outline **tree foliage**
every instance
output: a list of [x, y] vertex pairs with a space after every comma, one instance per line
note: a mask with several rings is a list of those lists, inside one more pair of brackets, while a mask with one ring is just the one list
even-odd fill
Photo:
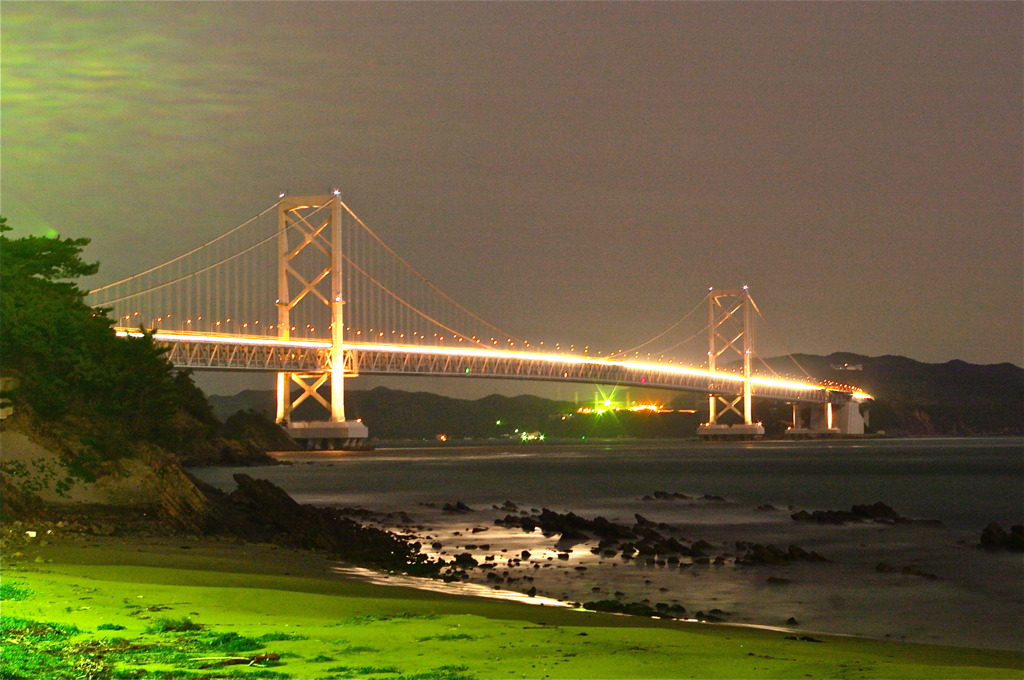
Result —
[[89, 239], [29, 236], [9, 238], [10, 226], [0, 217], [0, 361], [4, 374], [15, 377], [15, 387], [4, 396], [30, 407], [40, 419], [52, 422], [71, 419], [88, 433], [97, 447], [113, 454], [127, 441], [159, 441], [173, 435], [174, 415], [183, 409], [204, 425], [216, 426], [208, 405], [188, 376], [177, 375], [149, 334], [118, 339], [104, 310], [90, 308], [84, 301], [86, 293], [73, 280], [97, 272], [99, 263], [86, 263], [81, 254]]

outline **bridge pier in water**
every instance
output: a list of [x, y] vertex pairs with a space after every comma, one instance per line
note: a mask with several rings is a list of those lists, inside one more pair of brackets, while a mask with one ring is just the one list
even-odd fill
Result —
[[825, 438], [835, 436], [863, 436], [869, 421], [868, 414], [863, 405], [870, 400], [839, 392], [829, 392], [827, 402], [819, 404], [792, 404], [792, 422], [786, 432], [786, 437], [798, 439]]
[[[708, 372], [716, 373], [718, 358], [723, 354], [732, 350], [743, 359], [743, 378], [741, 391], [737, 396], [731, 393], [717, 392], [716, 388], [725, 387], [712, 382], [709, 386], [709, 421], [698, 427], [698, 435], [705, 440], [729, 439], [750, 440], [761, 438], [765, 432], [763, 425], [752, 421], [751, 361], [753, 354], [753, 340], [750, 325], [750, 310], [753, 304], [747, 285], [740, 289], [718, 290], [710, 289], [708, 294], [709, 310], [709, 335]], [[742, 423], [727, 424], [719, 421], [730, 412], [742, 418]], [[736, 405], [741, 404], [742, 412]]]
[[[292, 325], [291, 310], [306, 297], [323, 302], [330, 310], [331, 345], [329, 370], [313, 373], [278, 372], [276, 421], [286, 427], [290, 436], [309, 450], [344, 450], [369, 448], [367, 427], [361, 421], [346, 421], [344, 406], [344, 381], [346, 374], [356, 375], [353, 365], [348, 367], [343, 345], [344, 325], [341, 229], [342, 206], [339, 191], [332, 195], [297, 197], [282, 197], [278, 205], [278, 297], [277, 301], [279, 338], [289, 340]], [[307, 397], [312, 397], [329, 411], [328, 421], [293, 422], [290, 418], [292, 410]], [[318, 283], [330, 275], [330, 294], [327, 298], [317, 289]], [[317, 391], [326, 381], [330, 381], [330, 400], [325, 400]], [[293, 247], [289, 242], [289, 230], [298, 232], [303, 241]], [[303, 393], [292, 402], [290, 389], [293, 382], [302, 387]], [[290, 286], [293, 279], [299, 283], [300, 288], [293, 296]], [[327, 263], [317, 262], [317, 251], [326, 256]]]

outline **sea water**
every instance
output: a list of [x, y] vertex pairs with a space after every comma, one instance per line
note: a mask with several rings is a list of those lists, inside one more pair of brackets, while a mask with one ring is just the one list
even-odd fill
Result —
[[[270, 479], [304, 504], [363, 507], [378, 513], [405, 511], [414, 522], [387, 527], [445, 547], [434, 552], [443, 559], [467, 550], [483, 561], [488, 553], [521, 591], [530, 583], [543, 595], [569, 600], [613, 599], [683, 604], [689, 612], [719, 610], [731, 622], [916, 641], [1016, 649], [1024, 648], [1024, 554], [992, 553], [976, 548], [982, 529], [992, 521], [1006, 528], [1024, 522], [1024, 438], [959, 438], [736, 443], [662, 442], [381, 449], [372, 452], [294, 455], [294, 464], [253, 469], [208, 468], [194, 471], [204, 480], [230, 491], [234, 471]], [[826, 555], [830, 563], [745, 567], [730, 563], [669, 568], [593, 555], [588, 544], [555, 546], [557, 538], [497, 527], [493, 521], [509, 513], [495, 509], [507, 500], [528, 512], [543, 508], [632, 524], [636, 514], [680, 528], [688, 540], [703, 539], [719, 547], [717, 554], [736, 555], [735, 541], [802, 547]], [[888, 504], [906, 518], [941, 521], [942, 525], [861, 523], [821, 525], [791, 520], [795, 510], [841, 510], [878, 501]], [[541, 569], [512, 564], [508, 556], [529, 549]], [[441, 506], [460, 500], [475, 512], [458, 515], [442, 512]], [[875, 568], [880, 562], [928, 575], [880, 573]], [[687, 499], [644, 500], [656, 491], [685, 494]]]

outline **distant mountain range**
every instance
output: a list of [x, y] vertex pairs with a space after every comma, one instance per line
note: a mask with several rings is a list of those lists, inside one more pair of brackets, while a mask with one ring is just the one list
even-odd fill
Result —
[[[899, 356], [870, 357], [848, 353], [837, 353], [826, 356], [796, 355], [768, 359], [764, 362], [779, 374], [793, 377], [810, 375], [818, 379], [857, 386], [876, 398], [870, 409], [870, 431], [899, 435], [941, 435], [1024, 434], [1024, 369], [1008, 363], [993, 365], [973, 365], [959, 360], [932, 365]], [[577, 404], [526, 395], [515, 397], [493, 395], [472, 401], [425, 393], [379, 388], [346, 392], [346, 411], [349, 418], [361, 418], [376, 439], [434, 439], [439, 435], [455, 438], [517, 437], [524, 432], [542, 432], [549, 437], [692, 437], [698, 424], [706, 418], [706, 402], [697, 395], [680, 394], [673, 399], [673, 409], [698, 408], [697, 413], [672, 412], [663, 414], [619, 412], [612, 417], [576, 414]], [[274, 392], [247, 390], [232, 396], [209, 396], [214, 411], [221, 420], [242, 409], [273, 413], [275, 406]], [[790, 417], [786, 404], [755, 400], [755, 417], [764, 422], [769, 432], [782, 432]], [[318, 407], [307, 400], [293, 415], [298, 420], [324, 418]]]

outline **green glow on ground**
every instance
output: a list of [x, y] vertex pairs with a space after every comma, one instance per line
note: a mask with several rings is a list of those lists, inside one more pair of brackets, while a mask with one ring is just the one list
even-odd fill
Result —
[[[786, 633], [632, 618], [379, 586], [320, 575], [286, 576], [284, 562], [239, 546], [205, 554], [201, 545], [144, 552], [127, 545], [119, 548], [69, 548], [41, 553], [55, 562], [24, 561], [4, 566], [3, 616], [59, 624], [75, 632], [55, 634], [67, 664], [91, 662], [93, 677], [201, 677], [229, 673], [245, 677], [336, 678], [793, 678], [816, 677], [869, 678], [1024, 677], [1024, 654], [817, 636], [821, 643], [786, 639]], [[2, 677], [7, 677], [30, 644], [23, 635], [17, 645], [4, 640]], [[268, 654], [280, 656], [256, 665], [219, 666], [218, 657], [250, 658]], [[76, 677], [71, 667], [52, 677]]]

